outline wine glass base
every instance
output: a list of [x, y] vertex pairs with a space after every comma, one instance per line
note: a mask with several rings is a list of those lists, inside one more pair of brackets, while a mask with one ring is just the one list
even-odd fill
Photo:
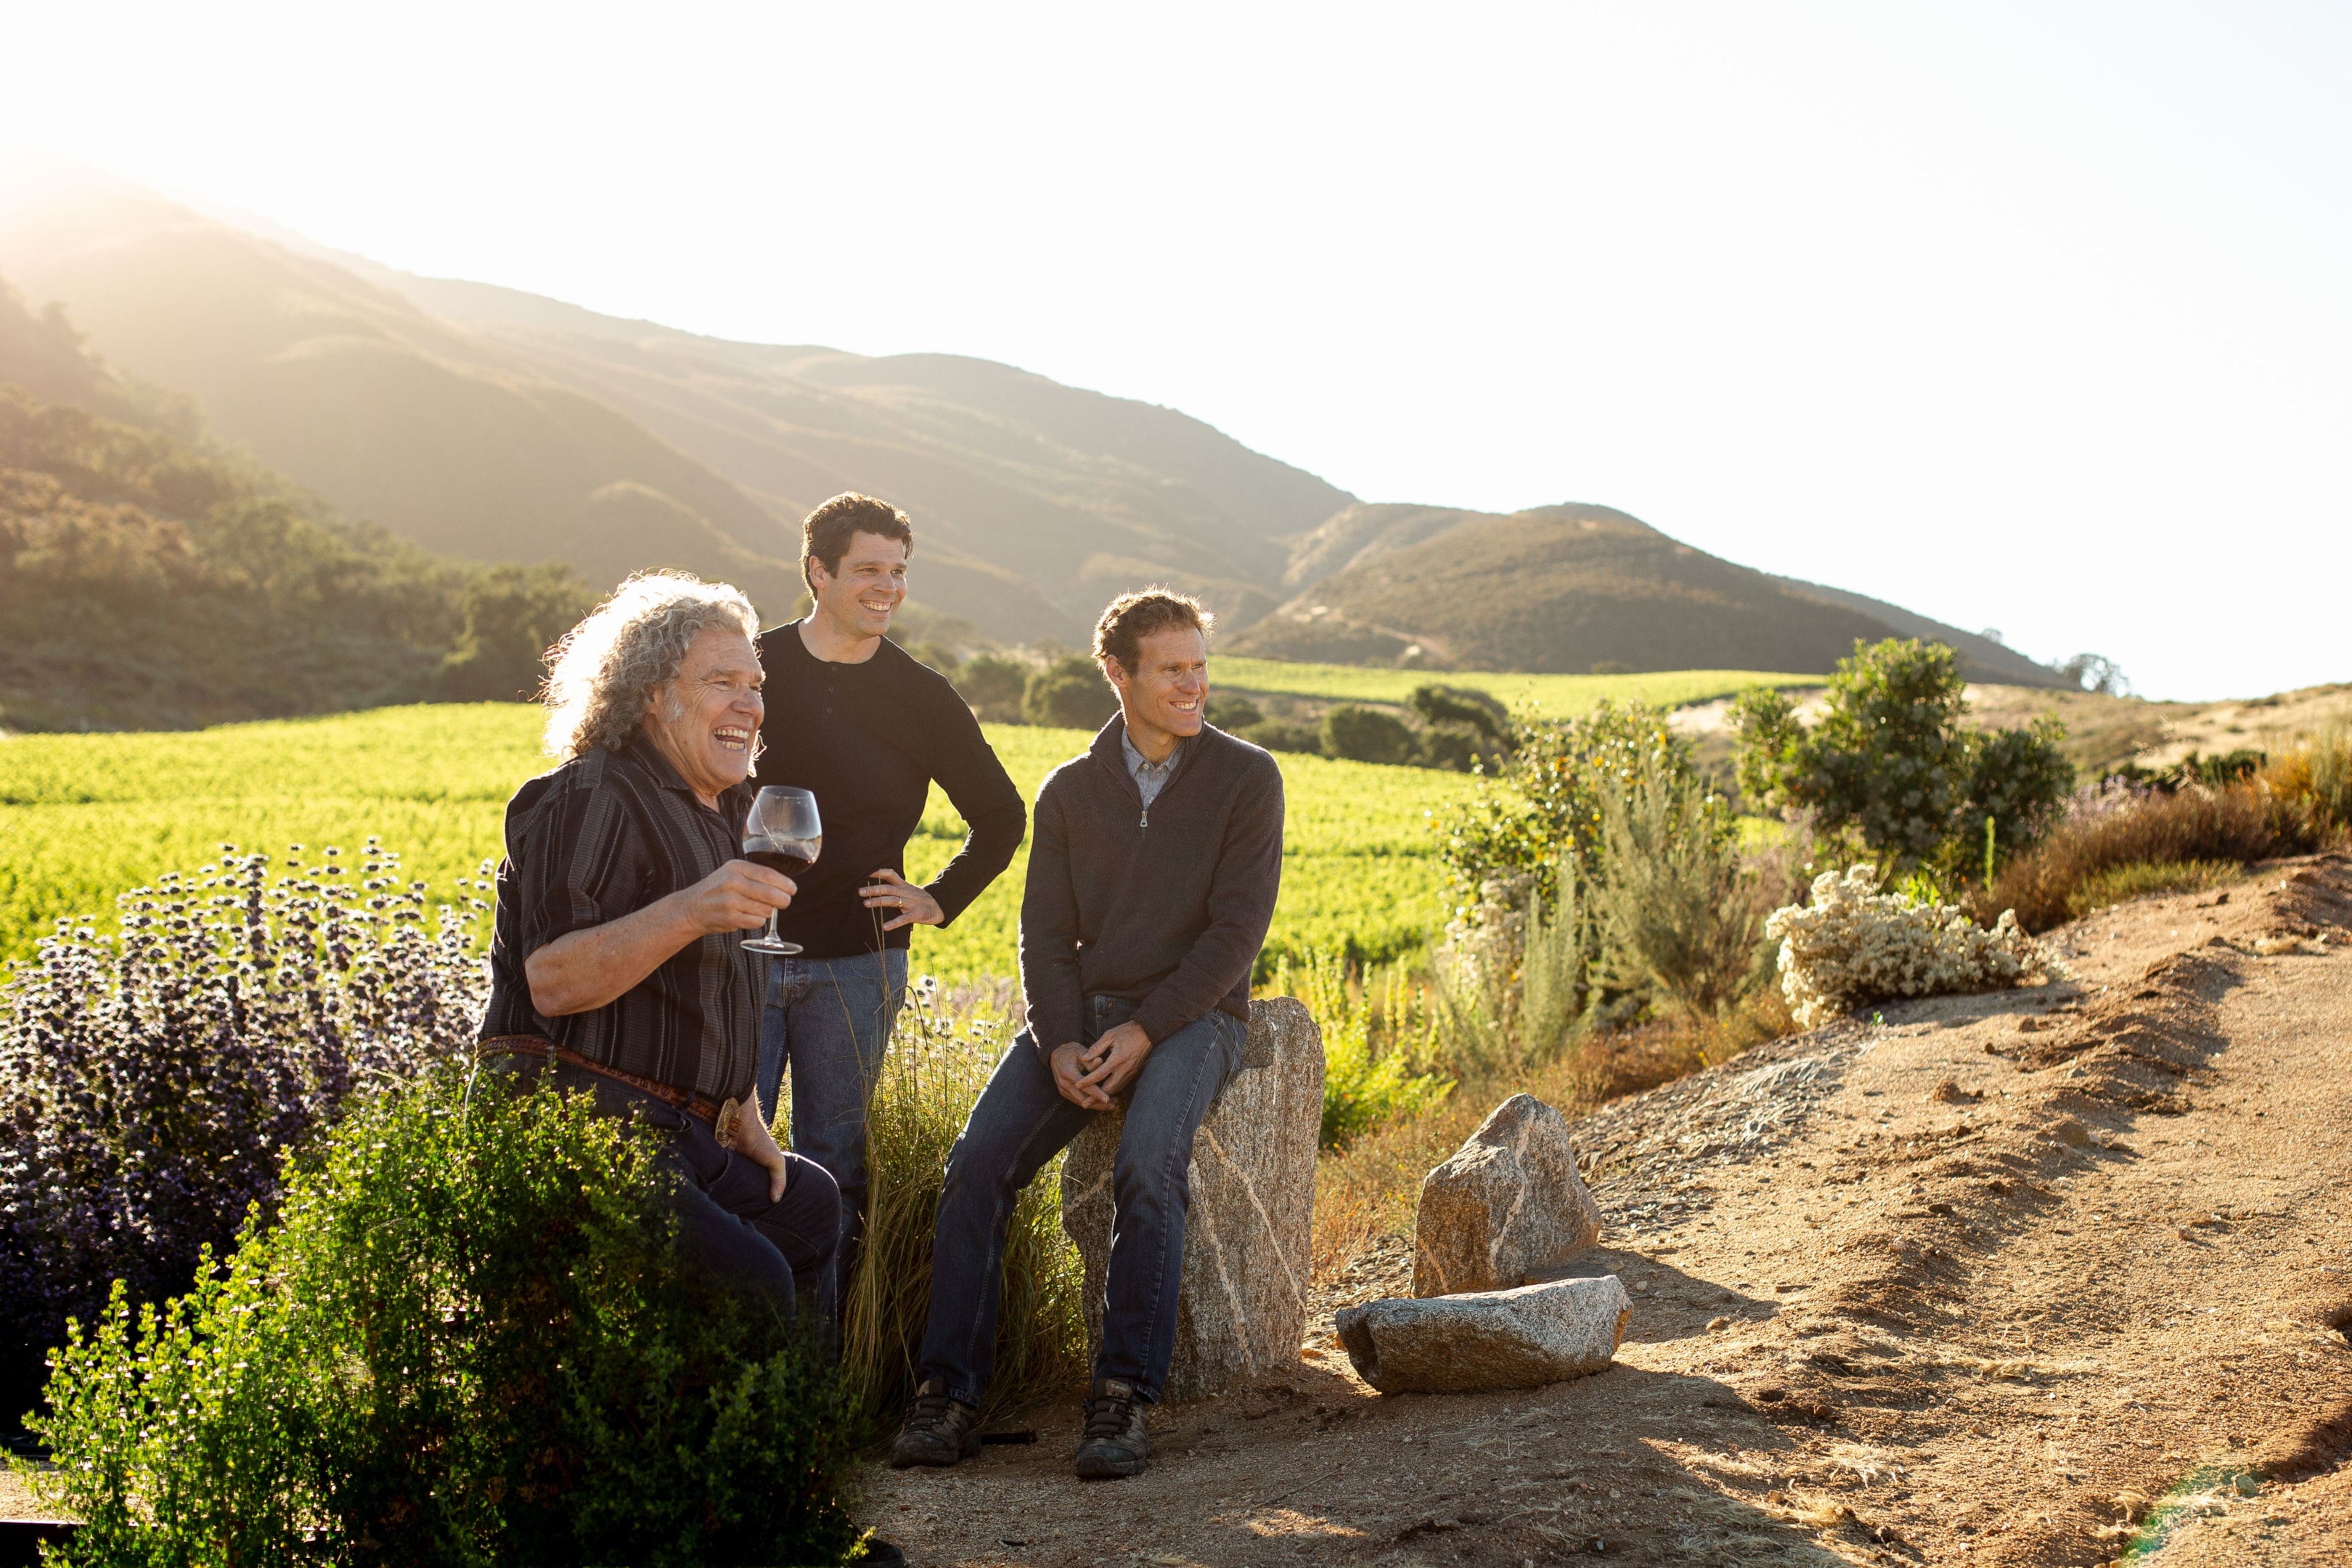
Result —
[[763, 936], [756, 936], [745, 940], [741, 945], [747, 951], [775, 956], [788, 956], [801, 953], [804, 950], [802, 944]]

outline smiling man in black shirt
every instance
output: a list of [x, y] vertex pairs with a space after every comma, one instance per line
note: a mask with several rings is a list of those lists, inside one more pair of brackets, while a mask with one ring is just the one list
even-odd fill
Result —
[[[823, 503], [803, 520], [803, 571], [814, 603], [805, 619], [769, 630], [759, 639], [767, 705], [756, 784], [798, 785], [816, 795], [824, 828], [822, 854], [796, 880], [799, 893], [780, 918], [779, 934], [805, 951], [771, 963], [760, 1033], [758, 1078], [762, 1105], [775, 1106], [784, 1067], [791, 1066], [793, 1151], [828, 1170], [841, 1187], [845, 1289], [865, 1206], [866, 1111], [907, 981], [908, 947], [913, 925], [947, 926], [1009, 865], [1026, 830], [1024, 803], [952, 685], [885, 637], [904, 596], [913, 530], [905, 514], [886, 502], [848, 492]], [[904, 854], [936, 780], [970, 828], [961, 851], [927, 885], [906, 881]]]

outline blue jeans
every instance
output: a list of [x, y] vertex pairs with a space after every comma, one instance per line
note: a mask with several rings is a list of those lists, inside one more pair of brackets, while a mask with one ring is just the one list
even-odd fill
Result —
[[[1125, 1380], [1147, 1404], [1158, 1400], [1172, 1360], [1190, 1190], [1188, 1168], [1198, 1127], [1241, 1062], [1247, 1029], [1238, 1019], [1214, 1010], [1157, 1044], [1129, 1088], [1126, 1120], [1112, 1169], [1113, 1232], [1096, 1377]], [[1010, 1217], [1021, 1192], [1097, 1115], [1064, 1099], [1024, 1032], [999, 1063], [950, 1156], [934, 1238], [930, 1310], [920, 1360], [919, 1378], [943, 1378], [949, 1396], [976, 1406], [987, 1384], [995, 1348], [1004, 1249]]]
[[880, 1073], [892, 1026], [906, 993], [908, 952], [898, 950], [833, 959], [772, 958], [761, 1022], [756, 1078], [762, 1111], [773, 1118], [787, 1063], [792, 1087], [791, 1150], [830, 1172], [840, 1192], [840, 1271], [845, 1288], [862, 1231], [867, 1196], [866, 1128], [869, 1103]]

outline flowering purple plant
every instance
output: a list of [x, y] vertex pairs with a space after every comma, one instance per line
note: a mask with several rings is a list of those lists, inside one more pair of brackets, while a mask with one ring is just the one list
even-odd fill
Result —
[[223, 860], [121, 896], [119, 938], [64, 921], [0, 994], [0, 1315], [14, 1343], [0, 1346], [0, 1383], [11, 1395], [29, 1393], [68, 1315], [90, 1322], [120, 1278], [134, 1300], [156, 1300], [188, 1289], [203, 1247], [226, 1258], [249, 1207], [273, 1208], [285, 1157], [357, 1089], [408, 1077], [471, 1042], [488, 985], [470, 935], [483, 901], [441, 907], [430, 931], [424, 883], [401, 880], [397, 858], [371, 837], [356, 868], [332, 847], [306, 868], [295, 845], [288, 871], [268, 877], [269, 857], [223, 846]]

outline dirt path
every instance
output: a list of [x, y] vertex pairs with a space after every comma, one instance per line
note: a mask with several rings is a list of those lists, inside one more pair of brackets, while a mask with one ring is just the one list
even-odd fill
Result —
[[[2340, 1190], [2352, 1163], [2352, 859], [2274, 865], [2227, 894], [2147, 900], [2069, 928], [2077, 980], [2031, 991], [1914, 1003], [1775, 1046], [1586, 1120], [1579, 1144], [1595, 1154], [1610, 1244], [1582, 1265], [1622, 1272], [1638, 1305], [1619, 1366], [1598, 1377], [1513, 1394], [1380, 1397], [1353, 1378], [1318, 1325], [1294, 1377], [1157, 1414], [1155, 1468], [1137, 1480], [1085, 1487], [1068, 1475], [1076, 1413], [1054, 1412], [1038, 1447], [991, 1448], [954, 1472], [875, 1473], [868, 1503], [880, 1528], [923, 1564], [1455, 1563], [1514, 1565], [1585, 1556], [1652, 1563], [2099, 1564], [2139, 1542], [2138, 1561], [2183, 1564], [2352, 1563], [2352, 1220]], [[1394, 1251], [1360, 1261], [1345, 1300], [1402, 1291], [1404, 1259]]]

